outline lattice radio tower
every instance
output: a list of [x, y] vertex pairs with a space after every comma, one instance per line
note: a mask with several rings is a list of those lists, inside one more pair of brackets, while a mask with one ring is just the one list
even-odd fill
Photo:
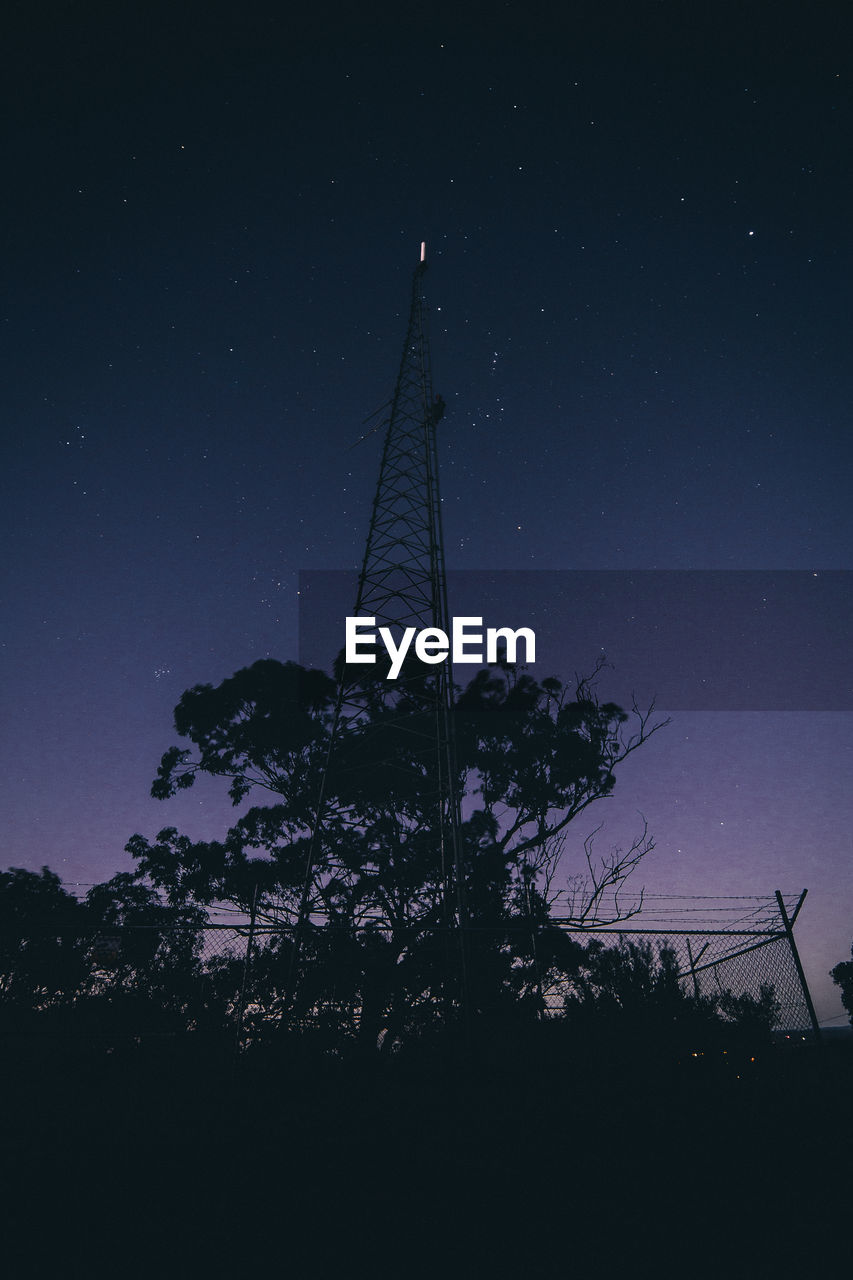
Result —
[[[436, 429], [444, 410], [444, 401], [433, 393], [424, 281], [427, 266], [424, 243], [413, 278], [408, 327], [389, 413], [367, 540], [357, 588], [354, 616], [375, 619], [374, 629], [389, 627], [397, 638], [404, 628], [437, 628], [450, 633], [438, 474]], [[387, 680], [377, 654], [377, 665], [353, 666], [337, 661], [338, 696], [293, 949], [292, 981], [296, 979], [300, 934], [308, 915], [315, 855], [322, 834], [328, 784], [333, 773], [357, 770], [350, 741], [346, 764], [340, 760], [339, 742], [345, 734], [360, 733], [362, 759], [391, 767], [399, 778], [409, 772], [434, 815], [434, 850], [443, 888], [443, 925], [449, 969], [445, 982], [445, 1007], [454, 1004], [467, 1012], [466, 913], [461, 859], [460, 812], [453, 734], [453, 679], [450, 659], [425, 669], [419, 662], [404, 667], [397, 681]]]

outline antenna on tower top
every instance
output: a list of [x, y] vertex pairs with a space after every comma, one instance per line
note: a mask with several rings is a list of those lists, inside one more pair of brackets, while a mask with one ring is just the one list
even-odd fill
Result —
[[425, 262], [426, 248], [426, 241], [421, 242], [420, 256], [420, 262], [423, 263]]

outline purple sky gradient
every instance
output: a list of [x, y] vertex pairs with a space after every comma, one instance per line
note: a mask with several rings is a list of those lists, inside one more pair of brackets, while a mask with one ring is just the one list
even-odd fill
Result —
[[[257, 658], [298, 656], [298, 571], [354, 569], [360, 561], [378, 464], [379, 437], [350, 448], [393, 388], [418, 243], [428, 240], [434, 382], [449, 406], [439, 434], [449, 568], [509, 575], [502, 624], [511, 622], [533, 571], [713, 571], [743, 584], [742, 572], [819, 574], [820, 608], [795, 604], [787, 627], [743, 631], [774, 689], [784, 688], [788, 662], [794, 702], [673, 707], [674, 724], [629, 762], [602, 814], [613, 842], [626, 839], [642, 809], [658, 842], [643, 877], [655, 892], [756, 893], [810, 889], [796, 932], [821, 1018], [842, 1020], [827, 969], [850, 954], [853, 920], [848, 571], [851, 564], [851, 369], [848, 347], [851, 99], [842, 7], [819, 23], [806, 5], [715, 6], [707, 15], [678, 4], [583, 7], [467, 6], [464, 18], [435, 6], [418, 18], [332, 6], [315, 19], [267, 4], [204, 7], [39, 8], [11, 19], [5, 78], [3, 376], [2, 865], [50, 866], [69, 881], [93, 882], [127, 866], [126, 839], [170, 825], [213, 837], [232, 811], [213, 784], [161, 805], [147, 795], [161, 752], [172, 743], [171, 712], [185, 687], [220, 680]], [[615, 686], [648, 684], [685, 653], [671, 631], [653, 645], [606, 640]], [[552, 600], [550, 622], [565, 671], [589, 667], [590, 613], [571, 593]]]

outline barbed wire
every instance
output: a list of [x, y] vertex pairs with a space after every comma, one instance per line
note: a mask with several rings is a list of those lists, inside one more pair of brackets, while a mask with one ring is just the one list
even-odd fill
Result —
[[[560, 929], [584, 947], [598, 941], [608, 947], [634, 944], [650, 948], [657, 962], [666, 951], [675, 957], [678, 980], [686, 994], [701, 997], [758, 998], [764, 988], [772, 991], [779, 1007], [778, 1024], [792, 1031], [810, 1027], [807, 1003], [778, 900], [775, 895], [693, 895], [660, 893], [645, 895], [642, 909], [627, 919], [585, 923], [555, 914], [536, 926], [519, 918], [496, 925], [473, 924], [469, 932], [480, 937], [530, 936], [535, 948], [548, 930]], [[272, 899], [252, 919], [249, 912], [230, 902], [208, 904], [204, 923], [175, 923], [164, 920], [129, 924], [69, 924], [67, 932], [83, 940], [97, 964], [119, 965], [124, 938], [158, 935], [152, 954], [160, 948], [164, 955], [178, 944], [191, 947], [200, 965], [196, 977], [201, 983], [222, 979], [223, 965], [248, 975], [259, 961], [268, 968], [293, 940], [293, 923], [274, 917], [285, 905]], [[545, 994], [546, 1015], [559, 1016], [574, 993], [571, 978], [556, 982]], [[381, 924], [381, 920], [337, 925], [317, 918], [318, 934], [364, 936]], [[358, 1017], [350, 997], [324, 998], [323, 1016], [328, 1019], [330, 1006], [340, 1003], [340, 1024]], [[780, 896], [789, 919], [794, 917], [804, 895], [786, 892]], [[39, 925], [32, 923], [33, 933], [62, 935], [64, 927], [46, 920]], [[63, 881], [63, 886], [79, 894], [95, 885], [78, 881]], [[259, 1007], [250, 982], [247, 1008], [251, 1016]], [[445, 947], [441, 928], [429, 928], [439, 946]], [[842, 1015], [826, 1021], [842, 1021]]]

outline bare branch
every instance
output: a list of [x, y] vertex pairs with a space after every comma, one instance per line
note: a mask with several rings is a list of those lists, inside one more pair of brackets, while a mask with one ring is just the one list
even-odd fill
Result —
[[625, 885], [642, 860], [654, 847], [654, 841], [649, 835], [647, 822], [641, 813], [642, 829], [625, 851], [615, 846], [603, 857], [596, 859], [594, 852], [595, 840], [603, 824], [594, 829], [584, 840], [584, 851], [587, 864], [587, 874], [572, 877], [568, 882], [565, 901], [566, 916], [561, 918], [562, 922], [588, 928], [612, 924], [626, 920], [639, 913], [644, 902], [644, 890], [640, 889], [626, 900]]

